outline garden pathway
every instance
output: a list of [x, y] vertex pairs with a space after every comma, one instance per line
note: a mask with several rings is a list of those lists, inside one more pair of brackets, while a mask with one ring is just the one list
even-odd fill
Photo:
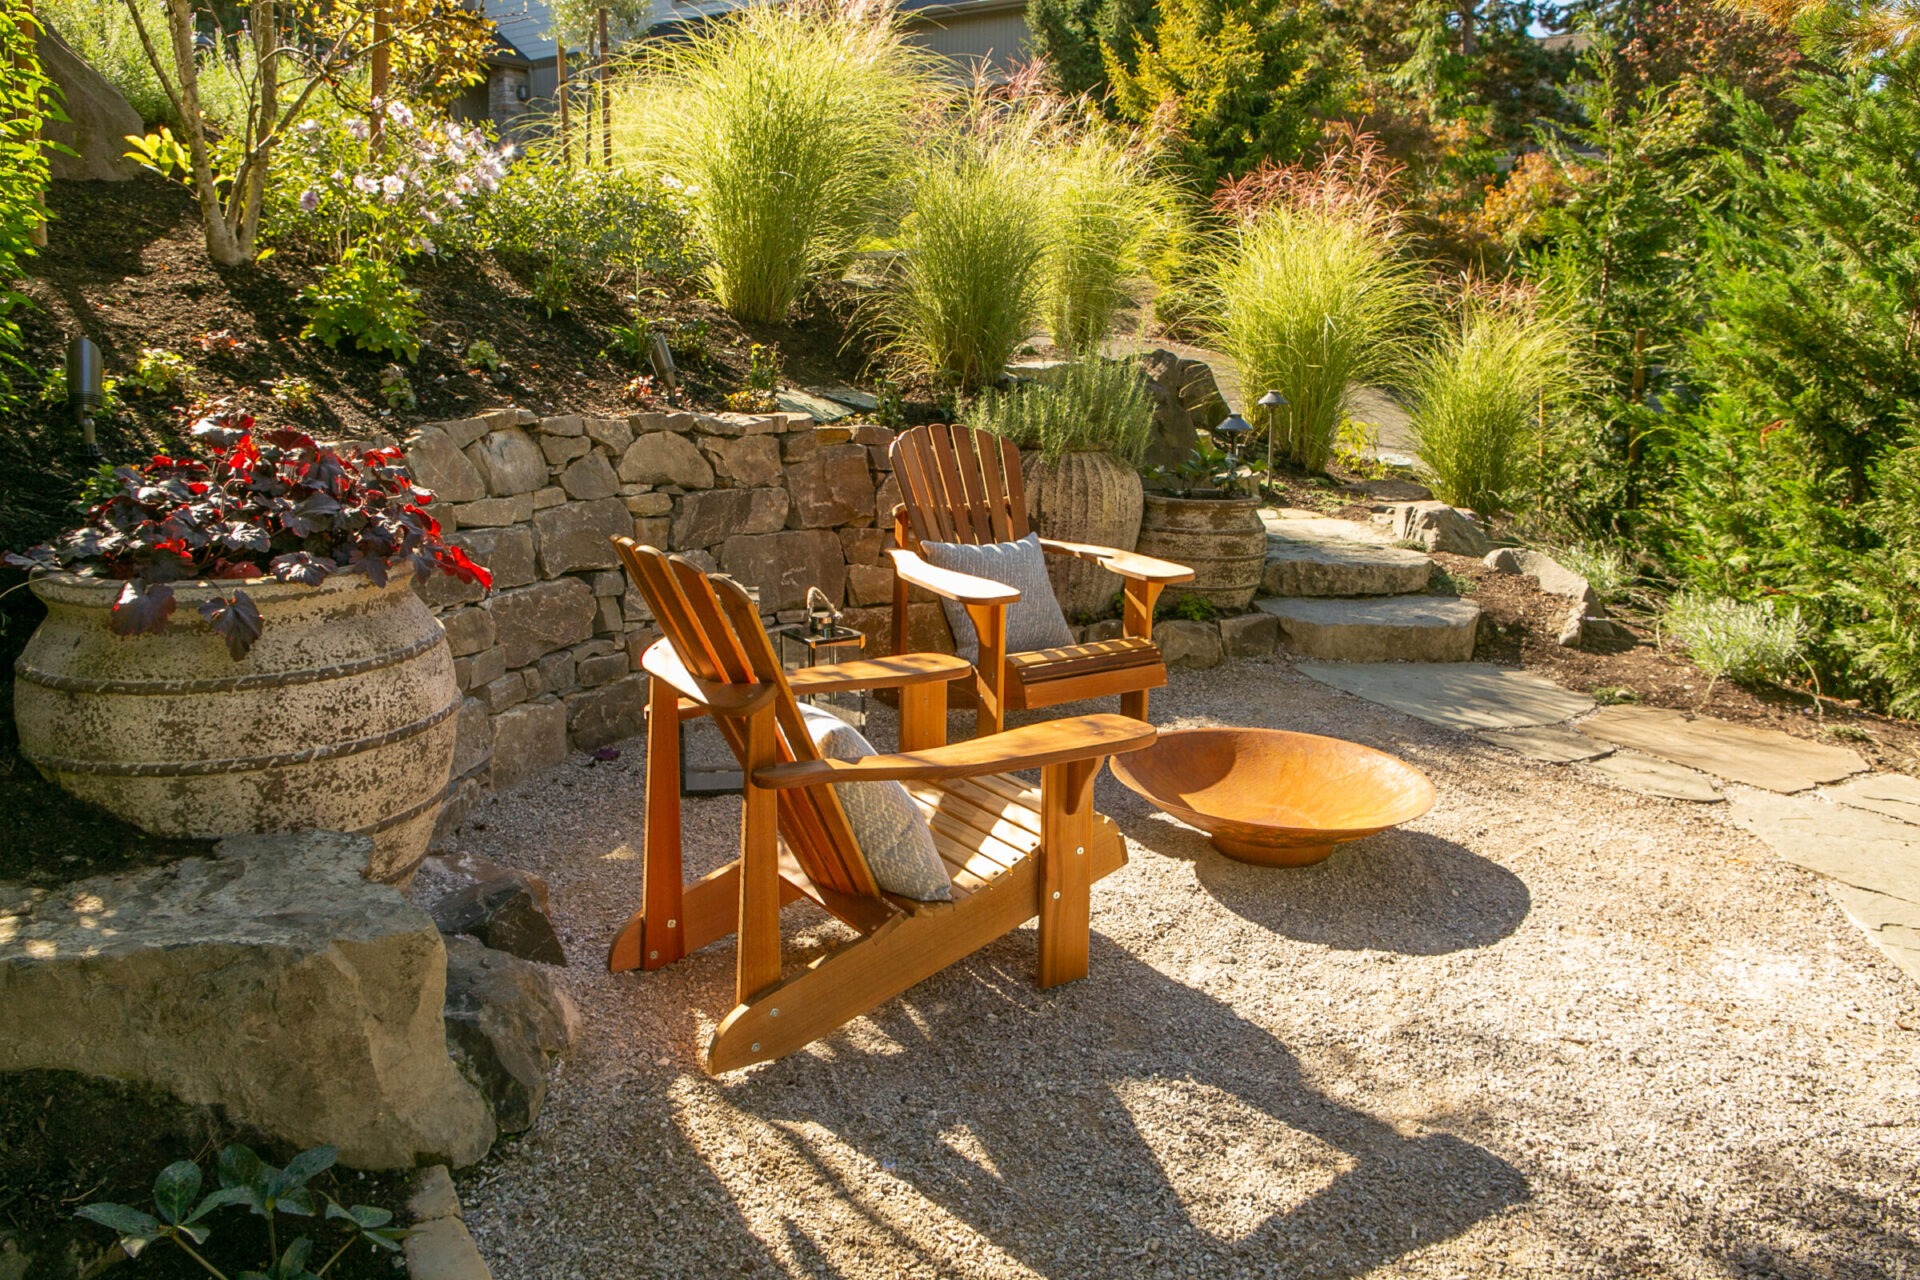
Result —
[[[1480, 730], [1480, 739], [1536, 761], [1580, 765], [1586, 774], [1640, 795], [1704, 804], [1730, 801], [1729, 818], [1755, 834], [1780, 857], [1820, 875], [1847, 915], [1903, 970], [1920, 982], [1920, 780], [1898, 775], [1861, 776], [1870, 766], [1854, 751], [1773, 731], [1664, 709], [1624, 705], [1594, 710], [1593, 701], [1535, 676], [1484, 664], [1298, 663], [1297, 669], [1314, 679], [1434, 724]], [[1723, 791], [1716, 779], [1755, 790]]]
[[[545, 876], [572, 965], [558, 974], [586, 1018], [581, 1047], [558, 1071], [540, 1123], [458, 1178], [468, 1223], [500, 1280], [675, 1276], [1099, 1278], [1638, 1275], [1719, 1280], [1730, 1274], [1920, 1274], [1919, 991], [1854, 931], [1815, 879], [1709, 808], [1618, 791], [1582, 765], [1545, 766], [1309, 680], [1278, 658], [1174, 672], [1153, 706], [1162, 725], [1249, 724], [1336, 735], [1399, 754], [1434, 778], [1440, 803], [1417, 823], [1338, 850], [1321, 866], [1283, 872], [1231, 862], [1105, 775], [1096, 800], [1128, 837], [1130, 863], [1096, 888], [1091, 977], [1045, 992], [1032, 986], [1035, 933], [1023, 928], [797, 1056], [718, 1080], [700, 1074], [693, 1053], [732, 998], [734, 949], [723, 942], [657, 974], [606, 975], [598, 951], [639, 895], [645, 771], [637, 741], [611, 762], [583, 755], [476, 810], [459, 846]], [[704, 873], [736, 847], [737, 800], [687, 801], [688, 870]], [[789, 917], [796, 964], [845, 933], [794, 906]], [[891, 743], [890, 712], [880, 711], [875, 741]]]

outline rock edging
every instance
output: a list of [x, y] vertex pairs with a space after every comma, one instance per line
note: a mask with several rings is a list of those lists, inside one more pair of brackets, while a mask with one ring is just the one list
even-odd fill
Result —
[[435, 1165], [420, 1172], [406, 1208], [412, 1231], [403, 1242], [409, 1280], [492, 1280], [491, 1272], [463, 1220], [462, 1209], [448, 1169], [443, 1165]]

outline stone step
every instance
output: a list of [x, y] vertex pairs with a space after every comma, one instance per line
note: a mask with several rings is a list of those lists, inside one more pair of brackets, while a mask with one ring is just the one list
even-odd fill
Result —
[[1415, 594], [1426, 590], [1434, 563], [1426, 553], [1395, 546], [1378, 529], [1357, 522], [1283, 510], [1262, 512], [1268, 535], [1266, 562], [1261, 585], [1261, 595], [1285, 597], [1329, 597]]
[[1283, 648], [1311, 658], [1356, 662], [1464, 662], [1472, 659], [1480, 607], [1469, 600], [1447, 597], [1407, 595], [1366, 599], [1341, 599], [1298, 597], [1260, 600], [1256, 607], [1280, 619]]

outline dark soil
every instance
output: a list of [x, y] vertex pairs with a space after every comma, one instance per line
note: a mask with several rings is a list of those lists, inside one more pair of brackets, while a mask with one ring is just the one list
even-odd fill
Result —
[[[109, 1229], [73, 1217], [80, 1205], [101, 1202], [122, 1203], [151, 1213], [153, 1177], [178, 1159], [198, 1162], [212, 1190], [214, 1157], [228, 1143], [244, 1142], [273, 1164], [281, 1165], [296, 1152], [229, 1122], [215, 1111], [188, 1106], [159, 1091], [69, 1072], [33, 1071], [0, 1075], [0, 1235], [13, 1234], [22, 1253], [44, 1260], [26, 1271], [26, 1280], [49, 1280], [74, 1274], [52, 1264], [70, 1253], [92, 1259], [114, 1243]], [[213, 1232], [202, 1252], [227, 1275], [261, 1269], [268, 1256], [266, 1223], [239, 1206], [216, 1210], [207, 1221]], [[334, 1168], [308, 1185], [348, 1205], [367, 1204], [401, 1213], [408, 1190], [404, 1174], [375, 1175]], [[341, 1280], [388, 1280], [405, 1272], [394, 1254], [362, 1246], [350, 1250], [328, 1274]], [[185, 1280], [207, 1274], [175, 1246], [164, 1241], [151, 1247], [131, 1271], [146, 1280]], [[282, 1249], [298, 1234], [311, 1234], [321, 1263], [346, 1239], [337, 1222], [283, 1216], [278, 1224]]]
[[1920, 775], [1920, 724], [1885, 716], [1830, 698], [1815, 699], [1812, 688], [1748, 687], [1724, 680], [1713, 682], [1670, 641], [1659, 643], [1654, 619], [1625, 606], [1612, 606], [1608, 613], [1633, 631], [1633, 641], [1611, 641], [1585, 649], [1563, 648], [1556, 639], [1570, 606], [1565, 598], [1540, 592], [1533, 577], [1495, 572], [1474, 558], [1440, 554], [1434, 557], [1449, 577], [1437, 589], [1470, 597], [1484, 610], [1475, 659], [1522, 667], [1605, 702], [1631, 702], [1750, 724], [1853, 749], [1879, 769]]

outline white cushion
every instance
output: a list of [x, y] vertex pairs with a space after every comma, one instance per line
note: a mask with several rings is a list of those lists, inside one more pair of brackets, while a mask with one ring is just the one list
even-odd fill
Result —
[[[1046, 569], [1045, 554], [1037, 535], [1031, 534], [1018, 541], [978, 545], [935, 542], [921, 543], [922, 556], [935, 567], [982, 578], [1020, 590], [1021, 599], [1006, 609], [1006, 653], [1020, 653], [1072, 645], [1075, 640], [1054, 594]], [[963, 604], [941, 598], [959, 655], [974, 663], [979, 658], [978, 636]]]
[[[844, 782], [833, 786], [854, 837], [880, 889], [919, 901], [951, 901], [950, 881], [931, 836], [925, 816], [901, 783], [896, 781]], [[803, 702], [798, 705], [803, 720], [822, 758], [851, 762], [877, 753], [857, 729], [824, 709]]]

